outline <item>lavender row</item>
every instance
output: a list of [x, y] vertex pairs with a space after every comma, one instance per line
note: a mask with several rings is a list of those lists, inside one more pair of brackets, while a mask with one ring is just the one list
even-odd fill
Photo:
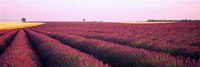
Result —
[[36, 54], [32, 48], [32, 47], [28, 40], [26, 35], [23, 30], [20, 30], [9, 46], [8, 46], [0, 57], [0, 67], [41, 67], [40, 60], [39, 62], [39, 58]]
[[61, 41], [66, 44], [67, 44], [72, 47], [84, 52], [92, 55], [95, 56], [106, 63], [107, 63], [114, 67], [142, 67], [146, 66], [157, 67], [170, 67], [168, 66], [174, 67], [179, 66], [177, 67], [186, 66], [190, 66], [195, 67], [199, 66], [200, 62], [194, 62], [196, 61], [191, 62], [188, 60], [181, 60], [183, 59], [173, 57], [168, 54], [162, 53], [150, 52], [146, 50], [136, 48], [132, 48], [127, 46], [123, 46], [119, 44], [108, 42], [103, 41], [94, 39], [88, 39], [78, 36], [66, 34], [62, 34], [61, 32], [56, 32], [56, 33], [44, 31], [36, 31], [47, 35], [48, 35]]
[[7, 31], [0, 31], [0, 36], [4, 35], [6, 33], [10, 31], [5, 30]]
[[16, 35], [17, 31], [16, 30], [12, 30], [14, 31], [11, 31], [1, 36], [0, 37], [0, 55], [10, 43], [15, 35]]
[[[136, 41], [133, 39], [124, 37], [117, 35], [108, 34], [104, 33], [98, 34], [100, 33], [91, 33], [85, 32], [81, 31], [83, 32], [72, 31], [68, 30], [69, 31], [56, 31], [59, 32], [65, 33], [81, 36], [88, 38], [91, 38], [103, 40], [111, 42], [118, 43], [123, 45], [127, 45], [133, 47], [140, 48], [153, 51], [160, 52], [170, 53], [171, 55], [176, 56], [190, 57], [191, 59], [195, 59], [196, 61], [199, 60], [200, 56], [200, 51], [199, 47], [193, 47], [174, 45], [163, 44], [163, 42], [161, 42], [153, 43], [153, 44], [149, 42], [140, 42]], [[50, 30], [45, 30], [48, 31], [52, 31]]]
[[28, 30], [26, 30], [27, 34], [28, 34], [29, 38], [34, 45], [33, 45], [38, 53], [44, 66], [49, 67], [66, 67], [64, 66], [71, 67], [108, 67], [108, 65], [105, 65], [101, 62], [91, 56], [89, 56], [89, 55], [76, 50], [63, 44], [59, 41], [53, 39], [45, 35], [41, 34]]

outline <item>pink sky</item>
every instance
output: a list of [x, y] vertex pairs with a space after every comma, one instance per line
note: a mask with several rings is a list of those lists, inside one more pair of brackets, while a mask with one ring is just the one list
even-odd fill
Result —
[[25, 17], [30, 21], [80, 21], [84, 18], [89, 21], [95, 21], [93, 20], [100, 21], [98, 20], [109, 21], [143, 21], [149, 19], [200, 19], [200, 0], [0, 0], [0, 21], [20, 21], [21, 17]]

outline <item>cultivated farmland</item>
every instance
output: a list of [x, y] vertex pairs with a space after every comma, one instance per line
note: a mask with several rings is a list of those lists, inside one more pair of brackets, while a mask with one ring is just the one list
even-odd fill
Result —
[[35, 23], [31, 22], [33, 23], [27, 22], [28, 23], [18, 22], [0, 22], [0, 30], [9, 30], [13, 29], [26, 28], [34, 26], [36, 26], [44, 24], [45, 23], [37, 22], [33, 22]]
[[84, 22], [44, 22], [45, 24], [37, 26], [28, 27], [17, 29], [11, 28], [14, 30], [4, 30], [0, 31], [0, 67], [61, 67], [199, 67], [200, 65], [200, 22], [180, 23], [171, 23], [137, 24], [112, 23]]

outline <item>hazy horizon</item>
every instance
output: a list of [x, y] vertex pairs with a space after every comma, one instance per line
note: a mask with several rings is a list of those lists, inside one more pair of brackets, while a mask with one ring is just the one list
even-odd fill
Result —
[[88, 21], [101, 21], [99, 20], [108, 21], [144, 21], [150, 19], [168, 19], [172, 20], [187, 19], [200, 19], [200, 0], [0, 0], [0, 21], [20, 21], [21, 18], [25, 17], [29, 21], [80, 21], [84, 18]]

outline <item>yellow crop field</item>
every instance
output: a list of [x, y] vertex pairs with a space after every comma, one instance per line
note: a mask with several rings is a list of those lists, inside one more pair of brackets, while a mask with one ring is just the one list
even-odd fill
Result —
[[0, 30], [8, 30], [12, 29], [25, 28], [35, 26], [41, 25], [46, 23], [38, 22], [32, 22], [30, 23], [26, 22], [28, 23], [18, 22], [0, 22]]

